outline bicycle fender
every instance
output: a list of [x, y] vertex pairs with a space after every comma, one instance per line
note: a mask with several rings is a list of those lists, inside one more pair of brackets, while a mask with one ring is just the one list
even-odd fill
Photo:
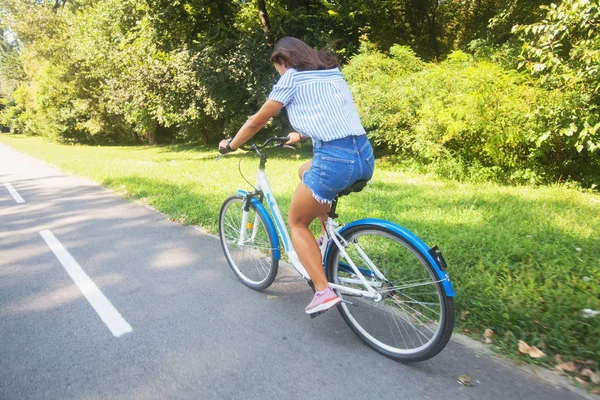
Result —
[[[280, 260], [281, 258], [279, 238], [278, 234], [273, 221], [270, 215], [264, 205], [256, 198], [252, 196], [251, 202], [254, 207], [259, 214], [263, 219], [265, 221], [266, 227], [270, 234], [273, 239], [274, 245], [274, 256], [276, 260]], [[247, 197], [247, 192], [242, 190], [238, 190], [238, 194], [244, 197]]]
[[[444, 288], [447, 296], [452, 297], [456, 296], [448, 275], [442, 268], [446, 267], [439, 265], [438, 261], [434, 259], [430, 253], [430, 249], [424, 242], [411, 232], [405, 228], [397, 224], [384, 220], [371, 218], [354, 221], [349, 224], [344, 226], [339, 230], [340, 234], [346, 230], [359, 225], [374, 225], [385, 228], [405, 238], [408, 242], [422, 253], [433, 268]], [[327, 260], [329, 253], [329, 246], [324, 259]]]

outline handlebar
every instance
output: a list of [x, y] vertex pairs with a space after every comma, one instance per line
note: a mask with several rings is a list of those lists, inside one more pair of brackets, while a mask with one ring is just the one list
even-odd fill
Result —
[[[262, 145], [252, 144], [253, 145], [244, 144], [238, 148], [245, 151], [255, 151], [260, 157], [260, 152], [258, 151], [268, 146], [272, 142], [277, 142], [276, 145], [280, 147], [289, 147], [294, 148], [291, 146], [284, 146], [291, 138], [287, 137], [271, 137], [266, 140]], [[218, 153], [224, 154], [228, 153], [227, 149], [220, 148]]]
[[265, 141], [262, 145], [255, 145], [257, 144], [249, 145], [244, 145], [240, 146], [240, 149], [247, 151], [257, 149], [259, 150], [264, 148], [272, 142], [277, 142], [277, 146], [283, 147], [290, 139], [290, 138], [286, 136], [287, 137], [271, 137], [266, 140]]

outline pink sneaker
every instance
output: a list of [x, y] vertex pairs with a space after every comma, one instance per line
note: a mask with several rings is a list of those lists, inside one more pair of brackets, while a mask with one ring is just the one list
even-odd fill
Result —
[[330, 287], [321, 292], [316, 291], [312, 300], [305, 310], [307, 314], [312, 314], [317, 312], [324, 311], [340, 303], [341, 300]]

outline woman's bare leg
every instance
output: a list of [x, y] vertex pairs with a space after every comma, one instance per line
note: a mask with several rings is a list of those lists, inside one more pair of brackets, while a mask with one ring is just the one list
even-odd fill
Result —
[[[326, 234], [325, 224], [328, 218], [329, 207], [328, 207], [325, 212], [317, 216], [320, 222], [321, 232], [321, 234], [324, 238]], [[303, 173], [309, 170], [312, 165], [312, 160], [309, 161], [301, 165], [298, 171], [298, 174], [301, 182], [302, 184], [302, 177]]]
[[292, 238], [293, 245], [299, 258], [309, 275], [317, 291], [323, 291], [329, 286], [323, 268], [320, 250], [314, 237], [309, 227], [312, 221], [320, 215], [325, 214], [329, 208], [329, 204], [323, 204], [318, 202], [313, 196], [309, 188], [301, 182], [300, 182], [292, 198], [288, 217], [288, 221]]

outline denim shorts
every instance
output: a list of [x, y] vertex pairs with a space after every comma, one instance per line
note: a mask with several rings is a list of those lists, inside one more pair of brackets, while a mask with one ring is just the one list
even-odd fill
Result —
[[331, 203], [337, 194], [358, 180], [370, 180], [374, 170], [374, 160], [373, 149], [366, 135], [348, 137], [325, 142], [317, 139], [313, 139], [313, 148], [314, 152], [311, 168], [303, 174], [302, 181], [311, 191], [315, 199], [321, 203]]

